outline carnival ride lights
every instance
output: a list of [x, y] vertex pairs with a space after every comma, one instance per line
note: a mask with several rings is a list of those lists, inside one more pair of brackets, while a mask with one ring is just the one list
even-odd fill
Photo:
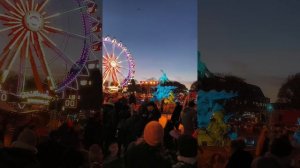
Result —
[[[9, 40], [6, 46], [4, 46], [0, 55], [0, 85], [2, 90], [6, 90], [3, 86], [8, 82], [8, 74], [13, 71], [13, 67], [18, 67], [18, 86], [15, 94], [21, 96], [30, 97], [31, 95], [25, 92], [26, 79], [30, 74], [25, 70], [28, 69], [27, 60], [30, 64], [30, 67], [36, 88], [35, 94], [44, 98], [50, 96], [45, 94], [48, 90], [51, 95], [57, 92], [61, 92], [73, 82], [85, 66], [90, 54], [94, 51], [101, 51], [101, 40], [97, 38], [94, 33], [100, 32], [101, 28], [101, 24], [98, 18], [93, 16], [97, 10], [97, 6], [94, 0], [68, 0], [73, 9], [68, 9], [64, 11], [56, 12], [46, 10], [51, 9], [50, 5], [55, 5], [54, 1], [46, 0], [0, 0], [0, 7], [3, 13], [0, 13], [0, 20], [4, 27], [0, 28], [0, 32], [3, 36], [5, 32]], [[82, 46], [78, 55], [72, 53], [66, 53], [60, 47], [58, 37], [69, 37], [79, 39]], [[76, 32], [72, 32], [73, 29], [62, 28], [55, 22], [69, 14], [76, 15], [79, 17], [74, 19], [78, 21], [81, 26], [80, 31]], [[51, 58], [59, 59], [60, 66], [65, 67], [70, 67], [62, 82], [57, 83], [52, 71], [57, 68], [51, 65]], [[46, 85], [42, 82], [45, 78]], [[63, 3], [60, 0], [56, 2]], [[19, 64], [16, 66], [12, 65]]]
[[24, 99], [24, 98], [28, 98], [37, 97], [45, 99], [50, 99], [48, 100], [52, 99], [51, 95], [50, 97], [49, 94], [45, 93], [46, 94], [42, 93], [41, 93], [37, 91], [32, 91], [30, 92], [22, 92], [20, 96], [20, 97]]
[[20, 96], [22, 99], [24, 104], [33, 104], [48, 105], [53, 98], [47, 93], [41, 93], [37, 91], [31, 91], [29, 92], [22, 92]]
[[103, 40], [104, 53], [103, 54], [103, 82], [104, 88], [108, 88], [109, 92], [114, 92], [118, 90], [118, 89], [128, 85], [129, 81], [134, 78], [135, 70], [135, 65], [134, 60], [131, 54], [127, 48], [120, 42], [115, 39], [113, 39], [109, 37], [105, 37]]

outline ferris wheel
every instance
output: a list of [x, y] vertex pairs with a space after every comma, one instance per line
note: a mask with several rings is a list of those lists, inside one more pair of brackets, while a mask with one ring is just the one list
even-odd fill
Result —
[[0, 0], [0, 34], [1, 38], [0, 45], [0, 90], [8, 91], [20, 95], [27, 92], [44, 93], [54, 94], [63, 90], [71, 84], [81, 72], [90, 56], [93, 52], [101, 50], [101, 41], [93, 34], [100, 31], [100, 23], [99, 18], [93, 16], [97, 9], [97, 5], [94, 0]]
[[103, 54], [103, 83], [104, 89], [113, 89], [122, 88], [127, 85], [128, 85], [129, 81], [134, 78], [135, 70], [135, 63], [133, 58], [131, 54], [127, 48], [120, 42], [115, 39], [109, 37], [105, 37], [103, 40], [103, 49], [104, 47]]

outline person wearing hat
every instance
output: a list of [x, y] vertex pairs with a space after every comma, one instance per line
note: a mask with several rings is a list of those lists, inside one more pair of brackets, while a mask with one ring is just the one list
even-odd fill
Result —
[[155, 121], [151, 121], [144, 127], [143, 141], [130, 148], [125, 155], [125, 167], [128, 168], [171, 168], [171, 163], [166, 159], [164, 157], [162, 153], [163, 151], [162, 144], [164, 135], [164, 131], [162, 126], [161, 126], [159, 122]]
[[18, 135], [18, 139], [14, 142], [10, 148], [4, 148], [0, 149], [0, 167], [3, 168], [19, 168], [23, 167], [37, 168], [41, 167], [36, 157], [37, 151], [36, 147], [37, 143], [37, 137], [34, 131], [30, 129], [26, 128]]
[[178, 162], [174, 165], [173, 164], [172, 168], [197, 168], [197, 157], [198, 149], [197, 140], [193, 137], [190, 135], [181, 135], [178, 140], [178, 152], [179, 154], [177, 158]]

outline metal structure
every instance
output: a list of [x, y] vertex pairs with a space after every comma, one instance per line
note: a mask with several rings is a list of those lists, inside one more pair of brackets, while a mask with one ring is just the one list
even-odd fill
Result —
[[113, 91], [114, 90], [116, 91], [121, 88], [128, 85], [129, 81], [134, 78], [135, 70], [135, 63], [133, 58], [131, 54], [127, 48], [120, 42], [115, 39], [113, 39], [109, 37], [105, 37], [103, 40], [103, 45], [104, 49], [103, 54], [103, 86], [105, 90]]
[[1, 36], [0, 47], [0, 92], [9, 95], [13, 95], [22, 99], [40, 96], [50, 98], [46, 95], [53, 97], [67, 88], [78, 89], [77, 77], [86, 69], [86, 62], [90, 59], [95, 59], [102, 60], [97, 55], [101, 50], [102, 46], [100, 33], [102, 28], [99, 16], [97, 18], [97, 3], [93, 0], [1, 0], [0, 3], [0, 32]]

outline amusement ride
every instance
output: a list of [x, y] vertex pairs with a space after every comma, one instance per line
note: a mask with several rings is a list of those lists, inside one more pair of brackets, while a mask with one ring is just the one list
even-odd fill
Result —
[[103, 87], [104, 91], [112, 93], [112, 92], [116, 92], [123, 88], [125, 85], [126, 87], [132, 78], [133, 80], [135, 73], [135, 64], [134, 59], [132, 55], [126, 47], [119, 41], [113, 38], [107, 36], [103, 40], [103, 49], [104, 47], [103, 54]]
[[[1, 36], [0, 49], [0, 93], [1, 101], [15, 102], [20, 110], [29, 104], [48, 104], [51, 99], [75, 83], [82, 70], [86, 68], [86, 61], [93, 59], [101, 60], [97, 56], [102, 48], [100, 32], [102, 27], [100, 19], [97, 15], [97, 3], [93, 0], [0, 0], [0, 32]], [[75, 86], [70, 88], [77, 89]]]

